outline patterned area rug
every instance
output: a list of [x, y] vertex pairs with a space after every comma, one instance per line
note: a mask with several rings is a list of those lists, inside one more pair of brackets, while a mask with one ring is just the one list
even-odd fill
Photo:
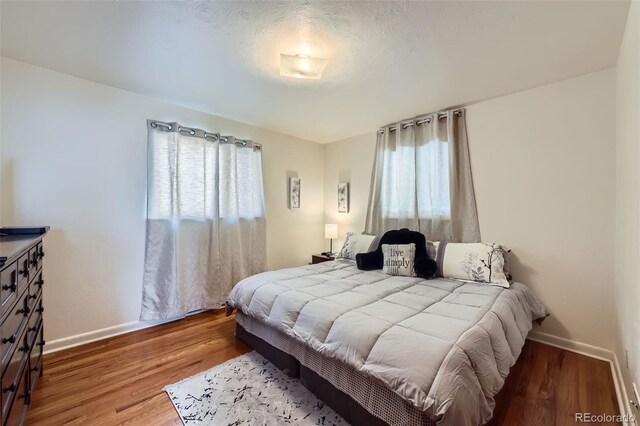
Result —
[[349, 426], [343, 419], [302, 385], [298, 379], [288, 377], [280, 370], [254, 351], [231, 360], [202, 373], [165, 387], [166, 391], [185, 425], [306, 425]]

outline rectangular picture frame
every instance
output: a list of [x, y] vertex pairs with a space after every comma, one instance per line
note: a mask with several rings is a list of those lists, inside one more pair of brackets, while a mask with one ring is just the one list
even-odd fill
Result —
[[338, 213], [349, 213], [349, 200], [350, 196], [349, 191], [349, 183], [338, 183]]
[[300, 208], [301, 202], [301, 179], [298, 177], [289, 177], [289, 209], [296, 209]]

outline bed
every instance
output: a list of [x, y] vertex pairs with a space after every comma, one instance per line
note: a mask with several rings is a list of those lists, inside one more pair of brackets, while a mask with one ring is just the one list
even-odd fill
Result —
[[237, 335], [290, 375], [299, 375], [302, 382], [352, 424], [428, 425], [441, 424], [462, 426], [483, 424], [491, 418], [495, 396], [502, 386], [511, 366], [516, 362], [534, 320], [543, 320], [548, 314], [547, 309], [524, 284], [514, 283], [509, 288], [450, 280], [392, 276], [376, 271], [361, 271], [349, 259], [262, 273], [245, 279], [234, 287], [226, 303], [230, 309], [236, 308]]

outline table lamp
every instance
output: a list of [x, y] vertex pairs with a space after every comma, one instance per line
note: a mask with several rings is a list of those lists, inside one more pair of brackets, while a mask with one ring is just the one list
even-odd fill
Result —
[[332, 241], [333, 239], [338, 237], [338, 225], [336, 224], [325, 224], [325, 239], [330, 239], [330, 251], [328, 252], [322, 253], [327, 256], [333, 256]]

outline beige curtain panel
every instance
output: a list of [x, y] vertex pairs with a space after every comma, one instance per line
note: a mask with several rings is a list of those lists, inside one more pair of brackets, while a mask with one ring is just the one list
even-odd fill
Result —
[[388, 230], [406, 228], [423, 233], [429, 241], [480, 242], [480, 234], [467, 138], [465, 112], [462, 108], [441, 113], [428, 114], [387, 126], [378, 131], [375, 161], [372, 176], [369, 204], [366, 218], [365, 231], [372, 234], [381, 235]]
[[195, 311], [220, 308], [235, 284], [243, 278], [266, 270], [266, 231], [261, 146], [252, 142], [181, 126], [177, 123], [148, 121], [148, 162], [146, 244], [141, 315], [141, 320], [152, 320], [178, 318]]

